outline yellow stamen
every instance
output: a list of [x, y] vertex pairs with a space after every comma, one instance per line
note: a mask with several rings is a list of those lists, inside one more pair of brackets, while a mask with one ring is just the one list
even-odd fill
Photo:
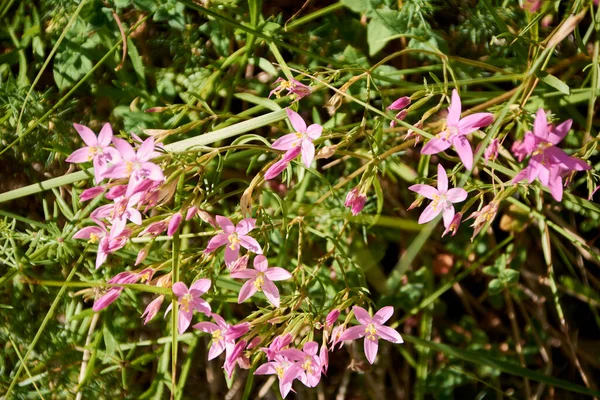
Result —
[[212, 334], [212, 339], [217, 342], [222, 340], [223, 338], [222, 334], [220, 329], [216, 329]]
[[99, 240], [99, 235], [98, 235], [94, 233], [90, 233], [90, 237], [89, 242], [92, 244], [94, 244], [98, 242]]
[[190, 310], [190, 304], [192, 300], [193, 299], [191, 294], [189, 293], [188, 293], [182, 297], [180, 301], [180, 304], [182, 308], [185, 312], [189, 312]]
[[375, 326], [374, 328], [374, 324], [370, 323], [372, 324], [367, 325], [365, 329], [366, 338], [370, 340], [377, 340], [376, 332], [377, 333]]
[[262, 286], [264, 283], [264, 274], [261, 272], [259, 272], [254, 282], [254, 285], [258, 291], [262, 291]]
[[237, 245], [240, 243], [240, 240], [237, 233], [234, 232], [228, 236], [228, 240], [230, 243], [229, 247], [230, 247], [231, 250], [235, 250]]
[[302, 367], [306, 372], [311, 373], [312, 373], [312, 359], [307, 357], [302, 365]]

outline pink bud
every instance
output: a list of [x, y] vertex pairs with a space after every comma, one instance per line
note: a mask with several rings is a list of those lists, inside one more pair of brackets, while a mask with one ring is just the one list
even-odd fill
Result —
[[259, 345], [262, 341], [262, 338], [259, 336], [255, 336], [250, 342], [247, 347], [248, 350], [252, 349]]
[[340, 311], [337, 309], [333, 309], [333, 310], [329, 312], [326, 318], [326, 321], [325, 326], [328, 327], [333, 325], [337, 320], [340, 314]]
[[182, 215], [179, 211], [172, 216], [170, 221], [168, 225], [167, 234], [168, 236], [172, 236], [175, 234], [179, 227], [182, 220]]
[[135, 265], [136, 266], [143, 262], [147, 256], [148, 255], [150, 246], [146, 245], [148, 246], [146, 246], [140, 250], [136, 258]]
[[146, 308], [144, 312], [141, 317], [143, 318], [145, 315], [144, 325], [154, 318], [160, 309], [163, 301], [164, 299], [164, 295], [160, 295], [149, 304]]
[[351, 211], [354, 216], [358, 215], [363, 209], [367, 199], [365, 194], [359, 192], [357, 186], [348, 193], [345, 202], [345, 207], [351, 208]]
[[106, 190], [103, 186], [97, 186], [99, 187], [95, 187], [89, 188], [83, 191], [80, 196], [80, 201], [86, 201], [95, 198], [101, 194]]
[[115, 186], [110, 189], [109, 190], [105, 197], [110, 200], [113, 200], [119, 197], [121, 197], [125, 194], [127, 187], [127, 185], [117, 185], [119, 186]]
[[396, 121], [397, 120], [404, 120], [406, 117], [408, 113], [408, 111], [406, 110], [402, 110], [398, 113], [397, 113], [395, 117], [396, 120], [393, 120], [390, 123], [390, 127], [393, 128], [396, 126]]
[[322, 367], [322, 372], [326, 374], [328, 367], [328, 360], [329, 362], [328, 354], [328, 350], [326, 345], [322, 345], [319, 353], [319, 357]]
[[401, 110], [408, 106], [411, 102], [410, 98], [406, 96], [399, 98], [393, 102], [390, 106], [387, 107], [387, 110]]
[[192, 206], [187, 210], [186, 217], [186, 221], [191, 219], [198, 213], [198, 209], [196, 206]]
[[486, 164], [489, 160], [494, 161], [497, 157], [499, 149], [499, 140], [497, 139], [493, 139], [485, 150], [484, 152], [484, 156]]
[[233, 273], [246, 269], [248, 264], [249, 256], [248, 254], [245, 255], [239, 258], [229, 265], [228, 268], [232, 274]]
[[147, 228], [142, 231], [138, 236], [142, 236], [146, 234], [149, 234], [153, 236], [157, 236], [164, 231], [167, 227], [167, 222], [165, 221], [159, 221], [149, 224]]
[[442, 237], [446, 235], [447, 233], [452, 232], [451, 237], [455, 235], [461, 222], [462, 216], [462, 212], [461, 214], [460, 212], [455, 214], [449, 225], [445, 230], [442, 235]]

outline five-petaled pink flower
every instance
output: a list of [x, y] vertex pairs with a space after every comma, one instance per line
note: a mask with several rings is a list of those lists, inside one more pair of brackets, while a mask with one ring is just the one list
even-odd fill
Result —
[[419, 224], [427, 223], [435, 218], [441, 213], [443, 213], [444, 226], [448, 228], [452, 221], [455, 213], [452, 203], [456, 203], [464, 201], [467, 197], [467, 192], [461, 188], [456, 188], [448, 189], [448, 180], [446, 172], [441, 164], [438, 164], [438, 168], [437, 189], [431, 186], [423, 184], [410, 185], [409, 190], [413, 191], [429, 199], [434, 200], [425, 209], [422, 213], [418, 221]]
[[281, 395], [284, 399], [292, 389], [292, 380], [286, 380], [285, 377], [287, 372], [294, 363], [294, 362], [281, 355], [277, 354], [268, 362], [258, 367], [254, 373], [256, 375], [271, 375], [276, 374], [279, 380], [279, 387]]
[[422, 154], [435, 154], [445, 150], [453, 145], [465, 167], [470, 170], [473, 165], [473, 152], [470, 143], [465, 136], [480, 129], [492, 123], [494, 119], [493, 115], [489, 113], [476, 113], [465, 117], [461, 119], [461, 100], [455, 88], [452, 93], [452, 99], [449, 107], [446, 125], [446, 129], [439, 133], [432, 139], [424, 145], [421, 151]]
[[[209, 303], [199, 297], [209, 290], [212, 282], [208, 279], [199, 279], [192, 284], [189, 289], [183, 282], [178, 282], [174, 283], [172, 288], [173, 292], [178, 298], [179, 307], [178, 308], [178, 328], [179, 334], [183, 334], [190, 325], [194, 310], [201, 312], [207, 315], [211, 315], [211, 308]], [[165, 315], [172, 309], [172, 303], [166, 310]]]
[[311, 93], [311, 89], [297, 80], [292, 78], [288, 81], [280, 77], [273, 84], [280, 83], [277, 87], [270, 92], [268, 98], [270, 98], [274, 94], [278, 99], [281, 95], [281, 91], [287, 90], [287, 94], [290, 95], [294, 102], [298, 101]]
[[109, 123], [106, 123], [101, 130], [97, 138], [91, 129], [83, 125], [75, 124], [73, 125], [87, 146], [77, 150], [70, 155], [66, 160], [67, 162], [78, 163], [93, 161], [94, 171], [94, 175], [96, 183], [100, 183], [104, 179], [103, 175], [106, 171], [108, 167], [108, 163], [116, 163], [120, 161], [121, 157], [118, 150], [110, 146], [113, 135], [112, 129]]
[[278, 150], [288, 151], [297, 148], [301, 148], [302, 160], [306, 167], [309, 168], [314, 158], [315, 152], [315, 148], [313, 141], [320, 137], [323, 129], [322, 125], [314, 124], [307, 126], [302, 117], [297, 113], [287, 108], [286, 111], [292, 125], [296, 132], [285, 135], [274, 142], [271, 147]]
[[222, 228], [223, 233], [218, 234], [210, 240], [204, 252], [209, 254], [224, 245], [226, 245], [225, 254], [225, 262], [228, 267], [238, 259], [240, 246], [256, 254], [262, 254], [262, 249], [259, 243], [247, 234], [255, 228], [256, 220], [251, 218], [244, 219], [235, 225], [227, 218], [223, 216], [216, 216], [217, 224]]
[[121, 156], [122, 160], [116, 163], [104, 173], [105, 177], [117, 179], [120, 178], [129, 178], [126, 195], [131, 195], [142, 180], [147, 179], [154, 181], [163, 181], [164, 177], [163, 173], [159, 166], [149, 161], [159, 155], [155, 150], [154, 137], [150, 137], [142, 143], [137, 151], [125, 140], [118, 138], [113, 138], [112, 141]]
[[124, 247], [131, 232], [129, 229], [125, 229], [118, 231], [114, 229], [109, 232], [104, 225], [100, 221], [96, 221], [100, 226], [92, 226], [83, 228], [74, 234], [72, 238], [79, 239], [88, 239], [91, 244], [98, 243], [98, 248], [95, 266], [97, 270], [107, 259], [108, 255]]
[[[227, 323], [220, 315], [214, 313], [210, 314], [216, 323], [206, 322], [201, 322], [194, 325], [193, 328], [212, 335], [212, 341], [208, 356], [208, 360], [211, 360], [219, 356], [226, 348], [230, 351], [232, 350], [235, 344], [235, 340], [247, 333], [250, 327], [248, 322], [241, 323], [233, 326]], [[229, 347], [226, 345], [232, 345]]]
[[526, 178], [530, 184], [537, 178], [541, 184], [549, 189], [551, 194], [556, 201], [561, 201], [563, 193], [563, 177], [575, 171], [590, 170], [590, 166], [580, 159], [568, 155], [556, 145], [562, 141], [570, 129], [573, 120], [568, 120], [555, 127], [548, 125], [547, 118], [544, 110], [540, 108], [535, 117], [533, 132], [527, 132], [523, 141], [516, 141], [512, 148], [513, 152], [520, 161], [531, 154], [528, 166], [520, 172], [513, 178], [513, 182], [518, 182]]
[[250, 279], [241, 287], [237, 303], [241, 303], [258, 291], [263, 291], [269, 302], [275, 307], [279, 307], [280, 301], [279, 291], [273, 281], [278, 281], [290, 279], [292, 277], [291, 273], [280, 267], [275, 267], [269, 268], [267, 258], [262, 255], [257, 255], [254, 260], [254, 269], [246, 269], [240, 270], [231, 274], [232, 277], [238, 279]]
[[321, 356], [319, 356], [318, 345], [315, 341], [305, 343], [302, 351], [293, 348], [282, 350], [279, 354], [292, 361], [295, 363], [287, 370], [283, 378], [283, 384], [287, 383], [291, 384], [293, 380], [298, 379], [305, 385], [309, 387], [315, 387], [319, 383], [323, 369]]
[[339, 339], [341, 341], [358, 339], [364, 336], [364, 348], [365, 354], [369, 363], [373, 364], [378, 351], [378, 339], [380, 338], [395, 343], [403, 343], [403, 340], [397, 331], [387, 326], [383, 325], [393, 314], [393, 307], [387, 306], [380, 309], [373, 317], [364, 309], [358, 306], [353, 306], [354, 315], [361, 325], [346, 329]]

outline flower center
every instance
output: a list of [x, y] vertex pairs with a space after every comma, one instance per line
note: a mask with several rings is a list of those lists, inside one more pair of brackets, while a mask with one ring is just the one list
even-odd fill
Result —
[[262, 291], [262, 287], [264, 283], [264, 273], [260, 272], [257, 275], [256, 279], [254, 281], [254, 285], [258, 291]]
[[238, 234], [235, 232], [228, 236], [228, 240], [230, 244], [229, 246], [231, 250], [235, 250], [237, 245], [239, 245], [240, 241]]
[[304, 363], [302, 364], [302, 368], [307, 372], [310, 374], [312, 373], [312, 361], [311, 357], [306, 357]]
[[150, 276], [149, 272], [146, 272], [144, 273], [140, 275], [139, 274], [140, 280], [143, 283], [147, 281], [147, 279], [148, 281]]
[[554, 146], [553, 145], [552, 143], [548, 142], [541, 142], [533, 153], [532, 155], [538, 155], [543, 154], [544, 151], [550, 147]]
[[280, 365], [275, 367], [275, 370], [279, 378], [283, 378], [284, 375], [286, 370], [287, 369], [283, 368], [285, 367]]
[[96, 234], [94, 233], [90, 233], [90, 235], [89, 242], [93, 244], [98, 242], [100, 237]]
[[432, 204], [433, 209], [436, 210], [438, 206], [442, 205], [447, 201], [445, 195], [433, 195]]
[[367, 339], [370, 340], [377, 340], [377, 331], [373, 323], [369, 324], [365, 327], [365, 334]]
[[223, 338], [222, 333], [220, 329], [216, 329], [218, 330], [213, 331], [212, 335], [212, 339], [217, 342], [223, 340]]
[[185, 312], [189, 312], [190, 310], [190, 304], [192, 300], [192, 296], [190, 293], [186, 293], [182, 298], [181, 297], [180, 304], [182, 308]]

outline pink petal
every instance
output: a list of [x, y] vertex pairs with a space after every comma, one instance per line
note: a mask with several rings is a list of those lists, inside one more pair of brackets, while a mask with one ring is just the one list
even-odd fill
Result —
[[268, 261], [266, 257], [262, 255], [259, 255], [255, 257], [254, 262], [254, 268], [256, 271], [263, 272], [267, 271], [268, 267]]
[[548, 139], [549, 142], [555, 145], [561, 142], [566, 135], [569, 131], [571, 127], [572, 123], [571, 119], [563, 122], [553, 129], [553, 131], [549, 132]]
[[280, 303], [280, 297], [278, 289], [274, 283], [268, 279], [264, 279], [262, 287], [263, 292], [267, 298], [270, 303], [275, 307], [279, 307]]
[[96, 186], [98, 187], [94, 187], [86, 189], [81, 193], [79, 197], [80, 201], [86, 201], [95, 198], [101, 194], [106, 190], [103, 186]]
[[465, 200], [467, 198], [468, 194], [465, 189], [459, 188], [454, 188], [449, 190], [446, 194], [446, 197], [450, 202], [455, 203], [461, 202]]
[[118, 299], [123, 289], [121, 288], [112, 288], [108, 290], [106, 294], [99, 298], [95, 301], [93, 307], [93, 311], [97, 312], [107, 307], [111, 304]]
[[239, 279], [252, 279], [256, 277], [258, 273], [257, 271], [250, 269], [245, 269], [247, 270], [242, 270], [235, 272], [230, 275], [232, 278]]
[[373, 363], [376, 357], [378, 350], [378, 340], [372, 340], [365, 338], [364, 345], [364, 350], [366, 357], [370, 364], [374, 364]]
[[276, 364], [273, 362], [268, 362], [258, 367], [254, 373], [256, 375], [267, 375], [276, 374], [277, 372], [273, 364]]
[[210, 289], [211, 285], [211, 280], [209, 279], [200, 279], [196, 281], [190, 286], [190, 291], [194, 290], [200, 292], [200, 294], [204, 294], [205, 293]]
[[77, 124], [73, 124], [74, 127], [86, 145], [91, 146], [96, 146], [98, 145], [98, 141], [96, 136], [94, 132], [89, 128], [83, 125]]
[[454, 207], [450, 207], [443, 210], [443, 217], [444, 227], [447, 228], [449, 227], [451, 222], [452, 222], [455, 212]]
[[153, 154], [155, 148], [154, 137], [149, 137], [142, 143], [137, 152], [137, 159], [141, 162], [147, 161], [152, 158], [152, 152]]
[[231, 273], [234, 273], [239, 271], [246, 270], [248, 262], [249, 257], [249, 253], [239, 258], [232, 264], [227, 268], [229, 268]]
[[180, 335], [184, 333], [188, 328], [191, 323], [191, 318], [192, 320], [193, 313], [191, 310], [187, 312], [183, 311], [180, 307], [178, 317], [178, 331]]
[[167, 233], [168, 236], [173, 236], [178, 229], [182, 220], [183, 216], [179, 211], [178, 213], [176, 213], [172, 216], [168, 226]]
[[318, 345], [316, 342], [312, 341], [311, 342], [307, 342], [303, 347], [303, 352], [311, 356], [313, 356], [317, 355], [318, 351]]
[[429, 185], [421, 184], [417, 184], [409, 187], [408, 189], [417, 193], [429, 199], [433, 199], [434, 197], [435, 196], [439, 196], [439, 191], [435, 188]]
[[103, 148], [109, 146], [111, 142], [113, 136], [113, 132], [110, 124], [106, 122], [99, 133], [97, 141], [98, 145]]
[[429, 204], [424, 210], [420, 216], [418, 222], [419, 224], [423, 224], [429, 222], [439, 215], [442, 211], [442, 208], [439, 206], [434, 208], [432, 204]]
[[122, 139], [117, 137], [113, 137], [112, 141], [114, 145], [119, 152], [121, 156], [124, 161], [134, 161], [136, 157], [135, 151], [131, 145], [126, 141]]
[[297, 157], [301, 152], [301, 147], [299, 144], [298, 146], [291, 149], [286, 152], [283, 156], [283, 160], [289, 163], [289, 162]]
[[234, 341], [248, 332], [250, 328], [250, 323], [246, 322], [244, 322], [230, 327], [227, 331], [225, 335], [225, 340], [230, 341]]
[[225, 341], [221, 340], [217, 341], [213, 341], [208, 354], [208, 359], [209, 361], [219, 356], [225, 349]]
[[397, 331], [389, 327], [385, 326], [378, 326], [377, 329], [377, 334], [383, 339], [389, 341], [393, 343], [403, 343], [403, 340], [400, 335]]
[[323, 128], [321, 125], [317, 124], [312, 124], [307, 128], [306, 133], [307, 135], [310, 139], [315, 140], [319, 138], [321, 136]]
[[227, 267], [229, 268], [239, 257], [239, 245], [235, 245], [233, 249], [229, 245], [225, 247], [225, 252], [224, 259]]
[[290, 162], [283, 159], [276, 162], [267, 169], [264, 176], [265, 180], [270, 180], [278, 176], [282, 172], [286, 169]]
[[309, 140], [304, 139], [301, 146], [302, 148], [302, 160], [306, 167], [309, 168], [314, 158], [315, 152], [315, 148], [313, 143]]
[[394, 312], [394, 308], [391, 306], [387, 306], [382, 308], [374, 315], [372, 320], [377, 324], [381, 325], [388, 321], [390, 319]]
[[361, 325], [357, 326], [351, 327], [345, 330], [340, 337], [339, 336], [338, 342], [342, 342], [348, 340], [354, 340], [365, 336], [365, 327]]
[[71, 163], [82, 163], [91, 161], [91, 158], [90, 147], [84, 147], [74, 151], [72, 154], [67, 157], [65, 161]]
[[238, 303], [240, 304], [256, 293], [257, 289], [255, 285], [254, 284], [254, 279], [250, 279], [252, 280], [249, 280], [244, 284], [240, 290], [238, 298]]
[[453, 139], [453, 144], [458, 155], [467, 170], [471, 170], [473, 166], [473, 154], [472, 149], [468, 140], [463, 136], [458, 136]]
[[453, 89], [452, 93], [452, 97], [449, 108], [448, 107], [447, 124], [449, 126], [457, 126], [460, 119], [461, 111], [461, 100], [456, 89]]
[[163, 181], [165, 178], [161, 168], [156, 164], [151, 162], [145, 162], [141, 164], [141, 167], [145, 177], [153, 181]]
[[225, 244], [229, 242], [228, 239], [228, 234], [226, 233], [220, 233], [222, 234], [218, 234], [211, 239], [207, 245], [206, 249], [203, 251], [206, 253], [210, 253], [214, 251]]
[[445, 170], [441, 164], [438, 164], [438, 168], [437, 166], [438, 171], [437, 184], [439, 193], [443, 193], [442, 194], [446, 192], [448, 187], [448, 180], [447, 175]]
[[245, 235], [249, 232], [255, 228], [256, 223], [256, 219], [250, 218], [246, 218], [239, 222], [237, 226], [235, 228], [235, 232], [236, 232], [240, 235]]
[[193, 324], [193, 329], [196, 329], [206, 333], [211, 333], [219, 329], [219, 326], [213, 323], [209, 322], [201, 322], [194, 325]]
[[467, 135], [481, 128], [489, 125], [493, 122], [494, 118], [493, 114], [489, 113], [476, 113], [471, 115], [467, 116], [459, 121], [458, 126], [459, 133], [462, 135]]
[[427, 155], [432, 154], [436, 154], [440, 152], [444, 151], [449, 148], [451, 144], [448, 140], [439, 138], [436, 137], [428, 141], [423, 147], [420, 154], [425, 154]]
[[89, 226], [91, 227], [87, 227], [83, 228], [74, 234], [73, 237], [75, 239], [90, 239], [90, 236], [92, 233], [100, 237], [104, 237], [106, 233], [104, 229], [100, 228], [101, 227]]
[[283, 136], [276, 140], [271, 146], [273, 149], [286, 151], [294, 148], [299, 146], [302, 139], [297, 136], [296, 133], [291, 133]]
[[253, 238], [249, 236], [245, 235], [241, 235], [239, 236], [240, 244], [241, 246], [252, 252], [256, 254], [262, 254], [262, 250], [260, 244]]
[[296, 132], [303, 133], [305, 133], [307, 128], [305, 122], [301, 116], [297, 113], [288, 108], [286, 108], [286, 112], [291, 123]]
[[367, 325], [371, 323], [372, 323], [372, 318], [370, 314], [363, 308], [359, 306], [355, 306], [351, 309], [353, 309], [356, 319], [363, 325]]
[[230, 234], [234, 232], [235, 231], [235, 227], [233, 223], [227, 218], [223, 216], [217, 215], [216, 218], [217, 223], [225, 233]]
[[411, 103], [411, 99], [407, 96], [403, 96], [394, 101], [391, 105], [386, 108], [388, 110], [399, 110], [403, 109]]
[[105, 172], [108, 168], [107, 164], [103, 161], [101, 157], [94, 157], [93, 162], [94, 176], [94, 180], [96, 184], [98, 184], [104, 180], [104, 176], [103, 176]]
[[562, 201], [563, 193], [563, 188], [562, 179], [560, 175], [558, 175], [554, 179], [549, 181], [548, 188], [553, 198], [558, 202]]
[[129, 169], [126, 163], [124, 162], [120, 162], [107, 169], [103, 174], [103, 177], [116, 179], [128, 177], [130, 173]]
[[177, 282], [172, 286], [172, 290], [175, 295], [179, 297], [183, 297], [184, 296], [189, 292], [188, 289], [187, 285], [184, 284], [186, 283], [181, 282]]
[[95, 265], [95, 269], [97, 269], [106, 261], [108, 254], [107, 252], [99, 247], [96, 259]]
[[534, 122], [534, 128], [533, 132], [535, 136], [544, 140], [548, 140], [548, 123], [546, 114], [542, 107], [537, 112]]
[[286, 280], [292, 278], [292, 274], [286, 270], [282, 268], [278, 267], [272, 267], [274, 268], [269, 268], [265, 273], [266, 277], [273, 281], [279, 281]]

